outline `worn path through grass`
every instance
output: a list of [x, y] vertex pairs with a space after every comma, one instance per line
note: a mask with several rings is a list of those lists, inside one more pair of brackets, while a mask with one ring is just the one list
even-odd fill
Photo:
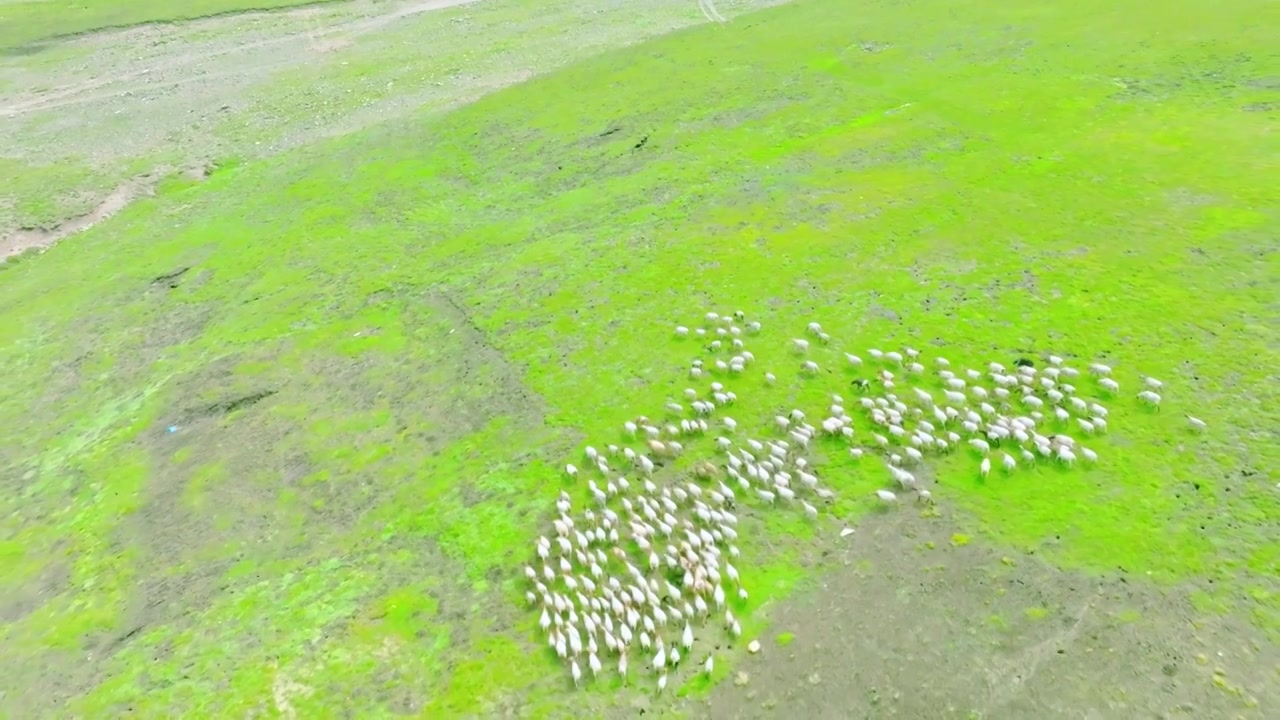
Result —
[[[1074, 474], [1046, 468], [983, 484], [966, 457], [938, 465], [939, 499], [961, 533], [1071, 569], [1192, 593], [1191, 619], [1244, 618], [1258, 648], [1273, 647], [1280, 625], [1277, 543], [1277, 281], [1274, 111], [1280, 62], [1271, 49], [1272, 4], [1235, 0], [1208, 8], [1181, 0], [1156, 16], [1139, 3], [870, 2], [853, 15], [833, 0], [809, 0], [598, 57], [435, 118], [406, 121], [216, 173], [202, 186], [173, 189], [42, 255], [0, 271], [1, 364], [0, 453], [4, 607], [0, 611], [6, 710], [23, 717], [348, 712], [434, 716], [623, 709], [638, 695], [596, 690], [570, 697], [564, 672], [537, 638], [516, 577], [562, 483], [559, 469], [587, 443], [617, 442], [620, 423], [680, 395], [693, 348], [672, 341], [671, 328], [711, 309], [748, 309], [771, 331], [756, 364], [785, 380], [770, 392], [743, 378], [735, 416], [756, 434], [779, 409], [823, 402], [839, 375], [840, 351], [910, 343], [962, 365], [1050, 352], [1114, 365], [1122, 385], [1098, 467]], [[815, 532], [800, 516], [760, 513], [742, 546], [755, 608], [789, 595], [810, 571], [796, 563]], [[870, 508], [865, 496], [885, 481], [878, 466], [825, 463], [842, 498], [825, 513], [853, 521]], [[801, 382], [784, 342], [816, 318], [834, 338], [815, 358], [834, 371], [821, 382]], [[1141, 372], [1167, 382], [1160, 413], [1131, 402]], [[1260, 717], [1247, 698], [1274, 698], [1273, 683], [1222, 693], [1222, 707]], [[1080, 707], [1102, 703], [1085, 683], [1068, 695]], [[781, 632], [747, 609], [751, 634]], [[1189, 433], [1185, 412], [1207, 420], [1210, 433]]]
[[177, 3], [166, 0], [59, 0], [7, 0], [0, 4], [0, 52], [21, 52], [30, 44], [97, 30], [158, 22], [170, 22], [244, 11], [261, 11], [339, 1], [335, 0], [187, 0]]
[[[128, 196], [142, 196], [158, 184], [187, 184], [218, 168], [269, 156], [318, 139], [337, 136], [420, 112], [442, 112], [491, 92], [598, 53], [707, 20], [686, 0], [657, 0], [640, 5], [602, 0], [489, 0], [463, 3], [452, 0], [353, 0], [276, 13], [231, 15], [178, 24], [150, 25], [68, 39], [34, 53], [0, 58], [0, 179], [0, 232], [0, 257], [55, 242], [122, 188], [137, 189]], [[772, 4], [774, 0], [747, 0], [723, 8], [731, 15]]]

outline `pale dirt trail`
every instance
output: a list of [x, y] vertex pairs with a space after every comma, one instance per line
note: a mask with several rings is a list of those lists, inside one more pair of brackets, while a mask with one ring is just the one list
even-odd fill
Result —
[[[643, 7], [616, 0], [550, 3], [544, 11], [522, 19], [509, 4], [459, 0], [354, 0], [267, 12], [253, 11], [176, 23], [160, 23], [100, 31], [62, 40], [34, 56], [0, 58], [0, 157], [51, 175], [42, 186], [7, 190], [0, 181], [0, 258], [50, 245], [103, 221], [151, 190], [167, 171], [208, 167], [227, 157], [248, 161], [314, 141], [353, 132], [424, 109], [446, 110], [580, 58], [702, 22], [724, 20], [710, 0], [657, 0]], [[395, 82], [372, 84], [346, 66], [381, 66]], [[776, 4], [779, 0], [739, 0], [732, 7], [733, 15]], [[19, 208], [46, 204], [52, 198], [54, 210], [37, 216]], [[469, 5], [476, 8], [435, 20], [430, 13]]]
[[[208, 74], [157, 83], [147, 77], [162, 71], [171, 72], [232, 54], [278, 46], [297, 45], [297, 49], [323, 52], [332, 47], [321, 40], [335, 35], [356, 36], [378, 30], [396, 21], [423, 13], [474, 3], [479, 0], [417, 0], [412, 3], [381, 9], [366, 2], [356, 2], [334, 22], [323, 24], [327, 18], [316, 19], [318, 6], [313, 6], [269, 12], [255, 11], [178, 23], [147, 24], [133, 28], [107, 30], [78, 37], [78, 42], [131, 42], [164, 34], [180, 24], [186, 30], [197, 32], [206, 26], [224, 26], [265, 20], [284, 23], [292, 18], [314, 20], [305, 30], [233, 45], [171, 56], [162, 56], [129, 70], [51, 89], [19, 91], [9, 96], [0, 96], [0, 115], [15, 116], [35, 111], [54, 109], [123, 95], [144, 86], [175, 87], [189, 82], [208, 81]], [[221, 77], [254, 74], [264, 68], [250, 64], [238, 64], [220, 73]], [[105, 87], [113, 88], [106, 92], [94, 92]], [[131, 81], [140, 81], [133, 85], [125, 84]], [[286, 60], [282, 64], [295, 64]]]
[[[378, 31], [393, 23], [423, 13], [470, 4], [478, 0], [418, 0], [405, 4], [373, 4], [365, 0], [337, 7], [313, 6], [270, 12], [253, 11], [179, 23], [148, 24], [132, 28], [104, 30], [66, 41], [85, 45], [134, 46], [164, 48], [137, 63], [106, 67], [100, 76], [88, 63], [77, 70], [91, 73], [89, 78], [50, 87], [17, 86], [12, 92], [0, 94], [0, 118], [13, 119], [36, 112], [93, 113], [97, 103], [169, 91], [188, 85], [216, 82], [234, 85], [250, 82], [272, 72], [304, 64], [316, 55], [349, 45], [354, 37]], [[0, 235], [0, 260], [29, 250], [45, 248], [110, 218], [137, 198], [151, 193], [164, 172], [158, 170], [128, 179], [116, 186], [90, 212], [64, 220], [55, 227], [21, 228]], [[197, 35], [215, 27], [220, 34], [234, 37], [240, 25], [245, 31], [264, 21], [280, 32], [244, 42], [194, 44], [195, 50], [174, 53], [167, 47], [175, 34]], [[218, 62], [216, 71], [210, 72], [203, 66], [235, 56], [236, 62]]]

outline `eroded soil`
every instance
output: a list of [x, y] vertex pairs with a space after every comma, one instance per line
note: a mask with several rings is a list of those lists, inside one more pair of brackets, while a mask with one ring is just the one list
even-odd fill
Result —
[[770, 613], [774, 623], [760, 653], [739, 663], [699, 709], [714, 717], [898, 718], [1263, 718], [1280, 704], [1280, 653], [1243, 619], [1195, 613], [1183, 588], [1156, 589], [1141, 578], [1119, 574], [1101, 578], [1056, 569], [1032, 556], [1006, 555], [953, 534], [954, 523], [944, 518], [925, 519], [906, 508], [865, 520], [845, 539], [828, 539], [810, 552], [826, 568], [819, 583]]

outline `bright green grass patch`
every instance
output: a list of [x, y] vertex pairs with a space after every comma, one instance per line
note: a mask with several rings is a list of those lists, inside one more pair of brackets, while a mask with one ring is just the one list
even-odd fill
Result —
[[[299, 713], [499, 713], [509, 698], [557, 709], [568, 679], [536, 634], [517, 578], [556, 491], [570, 489], [559, 469], [585, 445], [621, 442], [620, 423], [680, 396], [695, 343], [673, 341], [670, 329], [712, 310], [746, 309], [766, 324], [750, 375], [737, 381], [739, 433], [765, 433], [771, 415], [794, 406], [824, 407], [833, 388], [850, 393], [840, 351], [909, 343], [963, 366], [1049, 351], [1116, 365], [1123, 385], [1097, 467], [980, 476], [965, 453], [936, 464], [939, 501], [972, 510], [981, 534], [1077, 568], [1131, 572], [1160, 581], [1215, 581], [1198, 601], [1206, 612], [1245, 611], [1270, 633], [1280, 627], [1270, 529], [1280, 507], [1266, 474], [1280, 459], [1266, 432], [1280, 423], [1280, 390], [1267, 378], [1277, 341], [1270, 158], [1278, 149], [1264, 114], [1247, 109], [1280, 68], [1269, 58], [1270, 4], [1240, 0], [1206, 8], [1184, 1], [1156, 15], [1137, 3], [870, 3], [851, 16], [836, 2], [814, 0], [601, 57], [438, 118], [391, 127], [215, 175], [203, 186], [138, 204], [117, 218], [0, 276], [4, 405], [0, 407], [0, 461], [20, 483], [0, 500], [7, 538], [33, 537], [9, 582], [26, 583], [34, 558], [57, 558], [67, 537], [82, 551], [53, 600], [2, 629], [12, 657], [52, 657], [39, 640], [57, 618], [82, 634], [80, 650], [105, 647], [72, 707], [82, 714], [241, 715], [267, 708], [279, 687]], [[744, 638], [765, 635], [768, 607], [805, 576], [797, 547], [815, 532], [799, 513], [743, 513]], [[847, 518], [869, 510], [883, 469], [822, 443], [823, 472], [841, 496], [831, 512]], [[129, 590], [157, 574], [181, 574], [202, 592], [176, 595], [157, 619], [132, 634]], [[824, 380], [798, 380], [785, 341], [815, 318], [834, 336], [832, 348], [815, 349]], [[1130, 400], [1140, 371], [1167, 381], [1165, 408], [1149, 413]], [[130, 524], [182, 504], [208, 510], [177, 523]], [[234, 412], [209, 417], [207, 409], [266, 388], [277, 394]], [[434, 599], [398, 617], [390, 606], [415, 593]], [[154, 536], [174, 549], [164, 561], [141, 553]], [[1189, 433], [1183, 411], [1208, 420], [1207, 435]], [[770, 391], [758, 379], [765, 369], [783, 379]], [[155, 280], [187, 267], [176, 287]]]
[[790, 644], [794, 641], [795, 637], [794, 633], [788, 632], [777, 634], [775, 641], [778, 645], [784, 647]]
[[180, 3], [164, 0], [6, 0], [0, 3], [0, 51], [9, 50], [40, 41], [107, 28], [120, 27], [145, 23], [184, 20], [225, 13], [253, 10], [269, 10], [337, 0], [184, 0]]

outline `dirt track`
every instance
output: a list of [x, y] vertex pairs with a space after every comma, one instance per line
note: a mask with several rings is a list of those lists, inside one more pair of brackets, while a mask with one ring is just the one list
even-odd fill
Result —
[[[20, 189], [0, 188], [0, 257], [53, 243], [109, 217], [167, 175], [213, 166], [227, 157], [248, 161], [324, 138], [346, 134], [414, 112], [446, 109], [610, 47], [624, 45], [706, 20], [698, 4], [683, 0], [661, 0], [642, 7], [624, 3], [558, 3], [531, 17], [520, 5], [496, 0], [355, 0], [270, 12], [254, 12], [104, 31], [61, 41], [36, 54], [0, 58], [0, 157], [17, 164], [16, 172], [42, 178]], [[737, 3], [736, 13], [775, 3], [766, 0]]]
[[[331, 51], [351, 44], [354, 39], [405, 18], [427, 12], [469, 4], [478, 0], [415, 0], [406, 4], [359, 1], [334, 7], [314, 6], [268, 12], [248, 12], [176, 24], [164, 23], [90, 34], [73, 42], [108, 50], [121, 44], [160, 46], [166, 50], [141, 59], [137, 66], [122, 65], [95, 72], [91, 63], [81, 69], [91, 72], [88, 78], [69, 78], [67, 83], [51, 88], [33, 88], [0, 97], [0, 115], [11, 117], [42, 110], [53, 110], [152, 92], [172, 90], [189, 84], [248, 77], [285, 66], [307, 62], [312, 53]], [[264, 24], [277, 31], [250, 42], [226, 45], [193, 43], [194, 50], [169, 54], [169, 45], [186, 46], [191, 37], [208, 33], [236, 35], [243, 31], [254, 31]], [[197, 66], [237, 54], [237, 62], [220, 68], [212, 74], [199, 70]]]

